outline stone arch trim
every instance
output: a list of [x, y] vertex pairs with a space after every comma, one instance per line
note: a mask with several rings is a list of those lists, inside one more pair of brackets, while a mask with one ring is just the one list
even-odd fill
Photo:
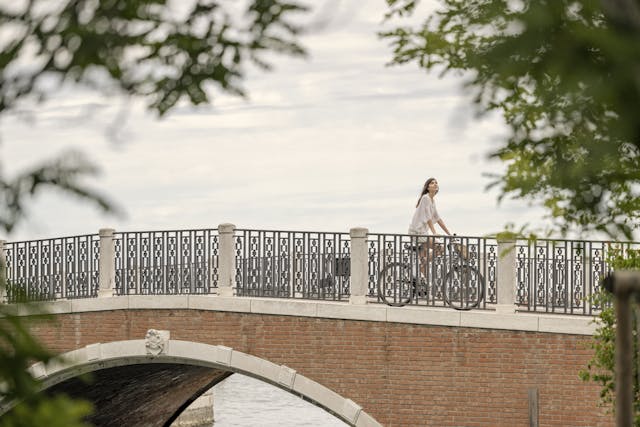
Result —
[[383, 426], [362, 409], [359, 405], [284, 365], [278, 365], [267, 360], [223, 346], [218, 346], [195, 342], [169, 339], [169, 332], [150, 330], [145, 339], [93, 344], [62, 354], [61, 359], [45, 365], [41, 362], [32, 365], [29, 370], [33, 376], [41, 380], [45, 389], [78, 375], [100, 369], [144, 363], [170, 363], [202, 366], [247, 375], [271, 384], [320, 406], [352, 426], [361, 427], [379, 427]]

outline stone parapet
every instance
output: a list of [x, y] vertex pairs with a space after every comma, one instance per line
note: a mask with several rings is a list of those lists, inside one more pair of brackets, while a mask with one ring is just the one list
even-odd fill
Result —
[[[324, 318], [410, 324], [524, 331], [564, 334], [592, 335], [596, 327], [591, 316], [524, 312], [507, 312], [487, 310], [458, 311], [446, 308], [420, 307], [392, 307], [380, 304], [355, 305], [350, 303], [267, 298], [229, 297], [183, 295], [175, 296], [124, 296], [95, 299], [64, 300], [46, 303], [45, 307], [49, 312], [58, 314], [118, 310], [185, 309], [209, 311]], [[15, 306], [15, 314], [27, 316], [34, 314], [29, 305]]]

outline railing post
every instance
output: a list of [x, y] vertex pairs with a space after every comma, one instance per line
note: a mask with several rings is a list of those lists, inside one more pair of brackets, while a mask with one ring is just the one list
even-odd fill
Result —
[[350, 271], [351, 271], [350, 284], [350, 295], [349, 302], [352, 304], [366, 304], [367, 302], [368, 262], [366, 240], [368, 233], [368, 228], [352, 228], [350, 231], [351, 245]]
[[497, 243], [498, 248], [497, 271], [497, 299], [496, 312], [511, 313], [515, 312], [516, 307], [515, 302], [515, 289], [517, 277], [516, 266], [516, 241], [512, 239], [498, 239]]
[[218, 225], [219, 243], [218, 287], [218, 295], [224, 297], [233, 297], [233, 290], [235, 271], [234, 235], [236, 226], [234, 224], [226, 223]]
[[5, 246], [6, 240], [0, 240], [0, 304], [7, 302], [7, 290], [6, 288], [8, 284], [7, 277], [8, 279], [7, 271], [6, 254], [5, 250]]
[[99, 286], [98, 297], [112, 297], [115, 293], [115, 251], [113, 239], [115, 230], [109, 228], [99, 229], [99, 235], [100, 239], [99, 246]]

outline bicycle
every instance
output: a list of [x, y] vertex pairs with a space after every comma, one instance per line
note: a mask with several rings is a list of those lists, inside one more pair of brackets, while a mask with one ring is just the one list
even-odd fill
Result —
[[[441, 299], [445, 305], [458, 310], [469, 310], [479, 307], [484, 297], [485, 289], [485, 280], [477, 268], [469, 264], [466, 249], [459, 238], [454, 238], [447, 245], [437, 244], [431, 249], [435, 255], [429, 261], [428, 256], [420, 253], [423, 242], [416, 245], [410, 245], [405, 248], [413, 255], [400, 262], [392, 262], [386, 265], [379, 273], [377, 286], [378, 298], [388, 305], [400, 307], [410, 303], [415, 299], [420, 298], [437, 300]], [[429, 283], [421, 270], [421, 264], [431, 266], [431, 278], [437, 280], [439, 275], [442, 278], [441, 287], [436, 287], [437, 283]], [[442, 274], [438, 275], [438, 268]]]

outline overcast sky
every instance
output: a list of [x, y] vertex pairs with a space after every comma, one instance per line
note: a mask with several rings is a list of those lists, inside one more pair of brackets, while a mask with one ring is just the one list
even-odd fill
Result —
[[[94, 233], [107, 226], [122, 231], [206, 228], [230, 221], [240, 228], [329, 231], [346, 231], [355, 226], [367, 227], [372, 232], [406, 233], [421, 186], [430, 175], [438, 178], [441, 190], [436, 199], [440, 213], [451, 231], [464, 235], [483, 235], [501, 230], [506, 222], [544, 226], [541, 210], [521, 202], [496, 203], [497, 192], [484, 192], [489, 180], [482, 175], [500, 170], [500, 164], [486, 160], [486, 154], [504, 138], [505, 130], [499, 116], [476, 120], [459, 77], [439, 78], [437, 74], [427, 74], [415, 66], [385, 67], [392, 54], [385, 42], [377, 37], [385, 10], [384, 0], [363, 3], [355, 1], [333, 1], [327, 25], [302, 39], [310, 54], [308, 60], [276, 57], [272, 73], [251, 71], [246, 82], [249, 100], [219, 95], [212, 106], [202, 108], [180, 107], [161, 120], [145, 111], [142, 103], [76, 89], [66, 89], [38, 107], [31, 121], [5, 115], [0, 123], [2, 159], [7, 174], [70, 148], [82, 149], [103, 170], [99, 178], [90, 182], [125, 210], [125, 217], [107, 217], [92, 207], [57, 194], [42, 194], [30, 207], [29, 219], [7, 238], [19, 240]], [[110, 136], [115, 126], [120, 143]]]

